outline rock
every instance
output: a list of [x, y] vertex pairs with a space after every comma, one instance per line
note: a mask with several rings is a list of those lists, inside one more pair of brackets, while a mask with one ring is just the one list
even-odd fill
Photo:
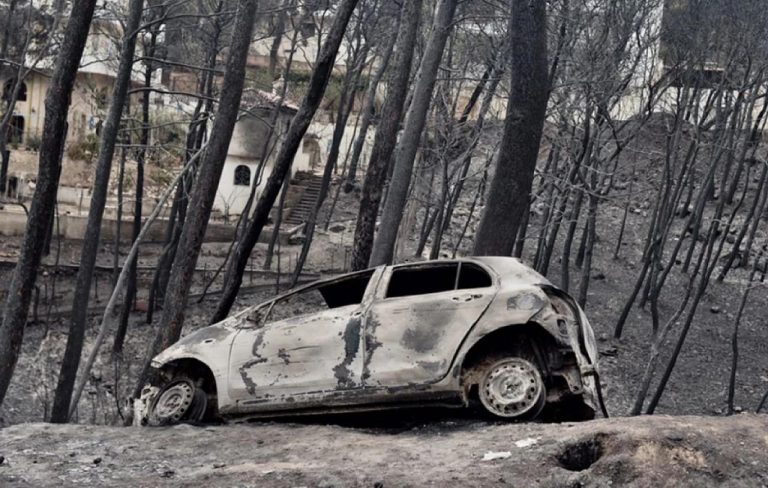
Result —
[[98, 457], [92, 460], [93, 464], [98, 465], [102, 462], [102, 458], [100, 457]]
[[719, 306], [713, 306], [710, 308], [710, 312], [713, 314], [718, 314], [722, 311], [721, 310]]
[[600, 272], [597, 273], [592, 276], [592, 279], [598, 281], [604, 280], [606, 279], [606, 275], [604, 273]]

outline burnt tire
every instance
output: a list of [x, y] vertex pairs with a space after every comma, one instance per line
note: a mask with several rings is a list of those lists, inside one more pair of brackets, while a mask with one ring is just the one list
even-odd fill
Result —
[[195, 380], [181, 375], [172, 379], [162, 386], [150, 405], [147, 423], [151, 426], [165, 426], [183, 423], [200, 423], [204, 419], [208, 404], [208, 396]]
[[535, 361], [520, 356], [508, 356], [500, 358], [489, 359], [482, 364], [478, 384], [478, 396], [483, 409], [493, 417], [508, 420], [531, 420], [539, 416], [546, 403], [546, 386], [541, 372]]

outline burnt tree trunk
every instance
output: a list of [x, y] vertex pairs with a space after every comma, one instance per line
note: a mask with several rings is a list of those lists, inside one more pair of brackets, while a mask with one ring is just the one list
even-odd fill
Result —
[[269, 213], [279, 193], [303, 137], [323, 97], [334, 66], [334, 61], [350, 18], [359, 0], [343, 0], [339, 6], [333, 25], [323, 45], [309, 83], [308, 90], [297, 113], [292, 120], [269, 177], [258, 200], [252, 219], [234, 249], [232, 265], [225, 276], [222, 295], [210, 323], [215, 323], [226, 317], [238, 293], [251, 252], [268, 220]]
[[386, 48], [380, 63], [373, 77], [370, 81], [366, 93], [359, 133], [356, 140], [355, 140], [347, 174], [343, 189], [345, 193], [349, 193], [354, 187], [354, 183], [357, 177], [357, 170], [360, 157], [365, 143], [368, 130], [371, 124], [375, 106], [376, 94], [377, 88], [389, 64], [394, 48], [395, 42], [397, 38], [393, 35], [392, 40]]
[[54, 423], [64, 423], [68, 421], [69, 406], [82, 352], [87, 316], [90, 289], [98, 251], [103, 213], [105, 207], [115, 146], [118, 136], [123, 109], [129, 88], [137, 35], [143, 7], [143, 0], [131, 0], [129, 7], [129, 18], [125, 28], [126, 35], [123, 40], [119, 65], [110, 107], [103, 129], [86, 230], [84, 237], [71, 314], [67, 342], [56, 389], [50, 420]]
[[126, 149], [122, 147], [119, 163], [117, 190], [116, 228], [115, 239], [113, 246], [113, 265], [112, 284], [115, 285], [119, 272], [119, 260], [121, 233], [123, 202], [123, 194], [125, 175]]
[[176, 342], [180, 335], [183, 324], [188, 294], [193, 281], [195, 267], [207, 226], [227, 152], [238, 114], [245, 78], [245, 71], [258, 3], [256, 0], [239, 0], [236, 19], [222, 86], [220, 102], [205, 153], [195, 180], [185, 221], [181, 234], [166, 293], [160, 327], [147, 355], [133, 395], [137, 397], [149, 375], [150, 361], [158, 352]]
[[373, 146], [362, 190], [360, 205], [355, 231], [351, 266], [353, 271], [368, 268], [377, 218], [388, 167], [397, 139], [398, 130], [406, 97], [421, 13], [423, 0], [406, 0], [402, 8], [395, 50], [395, 59], [379, 124], [375, 134]]
[[75, 0], [72, 9], [79, 14], [70, 18], [61, 43], [45, 101], [45, 115], [39, 160], [38, 177], [17, 264], [11, 277], [0, 327], [0, 385], [0, 405], [3, 400], [17, 362], [30, 302], [49, 224], [54, 211], [61, 168], [60, 158], [65, 143], [68, 110], [80, 60], [84, 49], [95, 5], [95, 0]]
[[[137, 157], [136, 189], [135, 193], [134, 216], [132, 234], [132, 242], [136, 241], [141, 230], [142, 222], [143, 195], [144, 185], [144, 171], [150, 136], [150, 90], [144, 90], [141, 107], [142, 121], [140, 140]], [[118, 326], [113, 344], [112, 353], [122, 353], [130, 313], [133, 309], [137, 291], [138, 248], [137, 255], [130, 263], [130, 268]], [[150, 88], [154, 67], [152, 61], [148, 60], [145, 67], [144, 84], [145, 88]], [[158, 31], [153, 29], [151, 34], [147, 52], [148, 57], [154, 57]]]
[[365, 60], [367, 56], [368, 46], [359, 49], [357, 62], [353, 70], [349, 70], [342, 86], [342, 92], [349, 95], [340, 97], [338, 112], [328, 156], [322, 177], [319, 193], [304, 228], [304, 241], [292, 276], [291, 287], [295, 286], [298, 280], [309, 253], [313, 238], [319, 212], [327, 196], [331, 181], [332, 173], [337, 164], [342, 140], [348, 120], [354, 104], [360, 77], [365, 66]]
[[437, 6], [432, 28], [418, 71], [411, 104], [407, 112], [402, 136], [397, 148], [394, 167], [386, 201], [383, 209], [379, 233], [374, 243], [370, 261], [371, 266], [390, 264], [392, 260], [399, 227], [404, 212], [416, 155], [430, 105], [439, 67], [452, 24], [457, 5], [457, 0], [440, 0]]
[[548, 82], [546, 1], [542, 0], [511, 0], [512, 12], [509, 24], [511, 40], [511, 87], [505, 124], [494, 175], [475, 239], [474, 255], [511, 255], [519, 224], [529, 201], [540, 144], [549, 93]]
[[[185, 155], [186, 161], [190, 161], [202, 145], [213, 109], [213, 100], [215, 84], [214, 70], [217, 64], [220, 47], [220, 41], [223, 29], [220, 13], [223, 8], [223, 2], [219, 1], [213, 8], [213, 30], [206, 54], [206, 66], [207, 70], [200, 81], [198, 90], [203, 96], [198, 99], [188, 130]], [[160, 258], [149, 295], [146, 323], [151, 323], [153, 314], [156, 308], [163, 303], [171, 268], [174, 261], [182, 228], [185, 220], [189, 194], [196, 172], [193, 167], [177, 188], [172, 205], [171, 213], [166, 231], [166, 237], [162, 254]]]

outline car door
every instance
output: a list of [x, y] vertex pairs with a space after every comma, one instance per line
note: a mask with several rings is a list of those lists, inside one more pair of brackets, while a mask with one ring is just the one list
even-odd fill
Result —
[[447, 374], [453, 358], [467, 332], [488, 307], [497, 290], [497, 280], [483, 267], [474, 263], [446, 261], [387, 268], [368, 313], [365, 332], [365, 365], [364, 376], [367, 387], [393, 387], [436, 382]]
[[362, 383], [360, 379], [363, 365], [362, 346], [362, 324], [366, 305], [363, 301], [374, 271], [366, 271], [301, 289], [276, 300], [264, 309], [257, 309], [251, 319], [252, 326], [243, 328], [235, 337], [230, 355], [228, 390], [233, 400], [237, 401], [241, 411], [253, 410], [257, 406], [290, 403], [299, 407], [303, 397], [311, 394], [314, 402], [328, 393], [358, 388]]

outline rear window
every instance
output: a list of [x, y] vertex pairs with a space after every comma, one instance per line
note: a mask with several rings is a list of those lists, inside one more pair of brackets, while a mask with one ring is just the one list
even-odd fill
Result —
[[438, 293], [455, 289], [456, 279], [456, 275], [458, 267], [458, 263], [446, 263], [446, 264], [412, 267], [407, 267], [397, 268], [393, 271], [388, 288], [386, 298]]
[[492, 286], [492, 280], [488, 273], [483, 269], [481, 267], [471, 263], [461, 263], [458, 284], [458, 289], [482, 288]]
[[491, 277], [481, 267], [471, 263], [449, 263], [400, 267], [393, 270], [387, 291], [386, 298], [422, 295], [450, 291], [457, 289], [464, 289], [488, 287], [492, 285]]

